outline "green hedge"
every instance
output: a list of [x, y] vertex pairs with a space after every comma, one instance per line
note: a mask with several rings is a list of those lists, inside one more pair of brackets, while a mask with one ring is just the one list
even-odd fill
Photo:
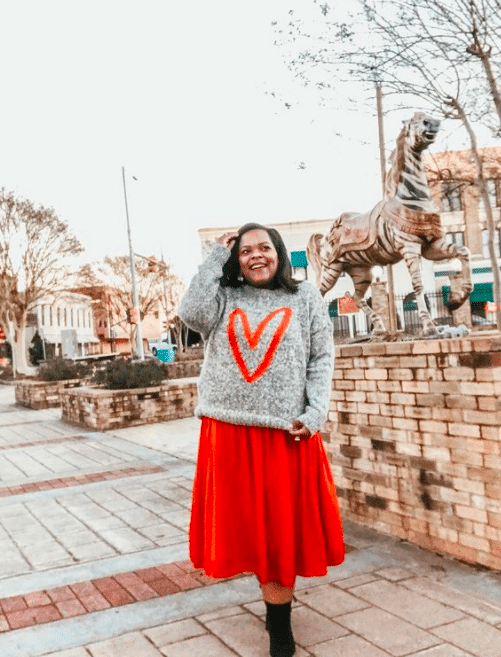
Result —
[[44, 381], [54, 381], [74, 379], [81, 379], [91, 374], [92, 368], [87, 363], [68, 360], [61, 358], [57, 358], [46, 362], [41, 365], [38, 372], [38, 378]]
[[117, 359], [106, 364], [104, 368], [97, 371], [93, 378], [94, 382], [103, 386], [108, 389], [122, 389], [141, 388], [159, 384], [163, 380], [168, 378], [167, 369], [159, 362], [155, 360], [137, 361], [128, 361], [121, 359]]

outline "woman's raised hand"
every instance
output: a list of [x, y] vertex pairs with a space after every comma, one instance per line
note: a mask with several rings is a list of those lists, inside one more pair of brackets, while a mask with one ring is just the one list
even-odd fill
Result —
[[238, 233], [234, 232], [226, 232], [216, 240], [223, 245], [230, 249], [232, 248], [234, 242], [238, 236]]

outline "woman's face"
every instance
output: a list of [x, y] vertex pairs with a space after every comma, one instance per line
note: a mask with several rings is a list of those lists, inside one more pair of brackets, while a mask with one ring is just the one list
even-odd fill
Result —
[[255, 229], [247, 232], [240, 238], [239, 251], [239, 261], [241, 273], [245, 280], [251, 285], [259, 287], [265, 287], [270, 286], [276, 274], [278, 266], [278, 254], [267, 231], [262, 229]]

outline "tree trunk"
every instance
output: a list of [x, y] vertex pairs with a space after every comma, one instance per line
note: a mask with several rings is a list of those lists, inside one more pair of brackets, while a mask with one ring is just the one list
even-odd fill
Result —
[[26, 342], [25, 337], [26, 333], [24, 321], [20, 326], [16, 326], [13, 322], [9, 322], [10, 343], [12, 348], [12, 364], [14, 376], [17, 374], [32, 376], [38, 371], [28, 363], [26, 348]]
[[470, 140], [472, 154], [474, 158], [477, 171], [477, 184], [484, 204], [487, 220], [487, 224], [489, 235], [489, 253], [493, 277], [493, 298], [496, 308], [496, 323], [498, 331], [501, 330], [501, 282], [498, 259], [495, 250], [495, 223], [489, 196], [483, 170], [483, 163], [482, 158], [479, 152], [475, 134], [467, 117], [464, 112], [462, 107], [455, 99], [453, 105], [458, 112], [461, 119], [468, 133]]

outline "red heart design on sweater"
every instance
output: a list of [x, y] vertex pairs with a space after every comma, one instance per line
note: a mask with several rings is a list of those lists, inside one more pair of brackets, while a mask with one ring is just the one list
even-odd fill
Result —
[[[227, 329], [229, 341], [234, 357], [242, 375], [248, 383], [252, 383], [264, 374], [271, 363], [277, 348], [290, 322], [292, 315], [292, 308], [284, 307], [275, 310], [269, 313], [264, 319], [260, 321], [254, 333], [251, 330], [247, 315], [241, 308], [237, 308], [229, 314]], [[273, 335], [265, 354], [262, 360], [254, 371], [250, 372], [243, 356], [235, 326], [236, 318], [240, 317], [241, 323], [246, 340], [250, 349], [255, 349], [266, 327], [271, 320], [280, 313], [284, 314]]]

